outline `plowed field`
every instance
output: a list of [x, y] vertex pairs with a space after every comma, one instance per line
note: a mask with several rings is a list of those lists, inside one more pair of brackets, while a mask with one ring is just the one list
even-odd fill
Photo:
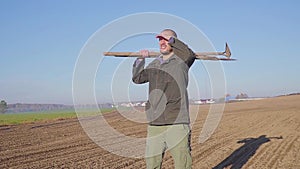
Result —
[[[206, 142], [202, 143], [198, 142], [200, 132], [208, 112], [209, 105], [201, 105], [197, 119], [192, 128], [192, 148], [193, 168], [197, 169], [220, 168], [248, 168], [263, 169], [265, 168], [296, 169], [300, 168], [300, 95], [293, 95], [260, 100], [229, 103], [226, 104], [224, 113], [220, 123], [216, 131]], [[145, 161], [141, 158], [128, 158], [115, 155], [105, 150], [93, 142], [84, 131], [77, 119], [62, 120], [0, 127], [0, 168], [83, 168], [145, 168]], [[128, 136], [145, 137], [147, 125], [126, 120], [116, 112], [104, 114], [107, 122], [117, 130]], [[163, 163], [163, 168], [174, 168], [172, 159], [169, 153], [166, 152]], [[114, 140], [105, 140], [109, 142]], [[118, 147], [117, 143], [114, 147]]]

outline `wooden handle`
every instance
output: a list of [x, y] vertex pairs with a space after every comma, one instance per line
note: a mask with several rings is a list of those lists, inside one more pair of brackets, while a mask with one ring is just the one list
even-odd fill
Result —
[[[195, 55], [196, 59], [205, 60], [217, 60], [232, 61], [237, 59], [232, 59], [230, 58], [231, 54], [231, 52], [227, 43], [226, 42], [225, 51], [223, 52], [196, 52]], [[123, 57], [141, 57], [143, 56], [139, 53], [141, 52], [103, 52], [104, 56], [108, 56]], [[157, 57], [162, 54], [158, 52], [149, 52], [149, 58]], [[217, 56], [226, 56], [224, 57], [215, 57]]]

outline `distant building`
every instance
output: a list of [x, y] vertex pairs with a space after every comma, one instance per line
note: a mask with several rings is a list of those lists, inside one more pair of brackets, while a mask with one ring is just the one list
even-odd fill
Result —
[[119, 106], [126, 107], [145, 107], [146, 106], [146, 102], [142, 101], [138, 101], [140, 102], [130, 102], [120, 103]]
[[191, 104], [199, 104], [197, 105], [202, 104], [211, 104], [215, 103], [215, 100], [211, 99], [201, 99], [199, 100], [195, 100], [191, 101]]

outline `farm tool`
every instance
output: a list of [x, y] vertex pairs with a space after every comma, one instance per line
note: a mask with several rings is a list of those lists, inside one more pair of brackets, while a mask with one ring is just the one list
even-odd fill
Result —
[[[227, 43], [226, 43], [224, 52], [196, 52], [195, 55], [196, 59], [203, 60], [211, 60], [215, 61], [219, 60], [224, 61], [233, 61], [237, 59], [231, 59], [231, 52]], [[124, 57], [142, 57], [142, 55], [138, 52], [104, 52], [103, 55], [106, 56]], [[159, 56], [160, 54], [160, 52], [149, 52], [149, 58], [154, 58]], [[218, 56], [226, 56], [224, 57], [216, 57]]]

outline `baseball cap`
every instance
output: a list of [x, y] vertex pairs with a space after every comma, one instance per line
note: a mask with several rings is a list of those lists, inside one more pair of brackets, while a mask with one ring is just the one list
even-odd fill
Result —
[[155, 37], [161, 39], [163, 39], [167, 40], [167, 41], [172, 37], [177, 37], [176, 33], [174, 33], [176, 32], [170, 29], [166, 29], [164, 30], [159, 34]]

